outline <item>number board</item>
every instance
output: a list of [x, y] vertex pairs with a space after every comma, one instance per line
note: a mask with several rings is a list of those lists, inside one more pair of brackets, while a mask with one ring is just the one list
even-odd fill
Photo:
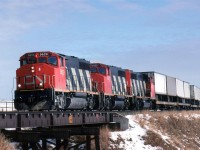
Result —
[[35, 55], [35, 53], [30, 53], [26, 55], [29, 57], [34, 57]]
[[49, 54], [45, 52], [41, 52], [43, 53], [39, 53], [39, 56], [48, 56]]

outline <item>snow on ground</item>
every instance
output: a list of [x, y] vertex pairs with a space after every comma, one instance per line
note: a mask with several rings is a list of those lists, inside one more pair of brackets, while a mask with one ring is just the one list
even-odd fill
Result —
[[[151, 129], [149, 127], [150, 122], [149, 122], [152, 116], [151, 116], [148, 114], [139, 114], [135, 116], [130, 116], [129, 115], [129, 119], [130, 121], [130, 117], [136, 122], [138, 122], [140, 120], [145, 120], [145, 124], [144, 125], [145, 129], [149, 129], [152, 131], [153, 131], [159, 135], [160, 135], [161, 138], [167, 143], [169, 142], [167, 141], [171, 138], [167, 135], [164, 135], [160, 130], [156, 130], [151, 128]], [[167, 119], [170, 117], [168, 116], [164, 116], [165, 119]], [[156, 120], [158, 119], [153, 119]]]
[[[178, 138], [178, 132], [176, 136], [176, 130], [172, 131], [173, 133], [165, 131], [161, 127], [161, 131], [155, 126], [151, 123], [156, 122], [162, 123], [163, 121], [164, 120], [158, 118], [160, 117], [166, 119], [166, 120], [175, 118], [186, 121], [185, 122], [189, 128], [190, 122], [186, 122], [195, 120], [194, 121], [193, 125], [195, 126], [195, 121], [200, 118], [200, 113], [192, 112], [169, 112], [161, 116], [158, 115], [157, 118], [152, 118], [152, 116], [148, 114], [139, 114], [126, 116], [129, 120], [129, 129], [125, 130], [126, 131], [111, 132], [111, 144], [110, 149], [114, 149], [116, 148], [126, 150], [163, 150], [163, 148], [159, 147], [153, 147], [150, 145], [146, 145], [144, 144], [145, 142], [143, 138], [147, 135], [147, 129], [148, 131], [148, 137], [152, 136], [150, 140], [154, 140], [154, 138], [157, 138], [158, 142], [160, 141], [161, 146], [163, 146], [166, 148], [184, 149], [188, 149], [188, 144], [189, 144], [194, 147], [190, 149], [194, 149], [199, 146], [200, 140], [199, 136], [196, 133], [192, 138], [189, 132], [186, 136], [183, 133], [181, 140], [179, 136]], [[190, 132], [198, 132], [198, 125], [196, 128], [188, 129], [184, 129], [184, 125], [179, 132], [181, 131], [186, 134], [186, 130], [193, 130]], [[172, 128], [169, 124], [169, 129]], [[177, 127], [178, 126], [173, 127], [176, 129]], [[182, 141], [186, 141], [185, 143]], [[161, 125], [163, 124], [158, 124]], [[152, 144], [154, 143], [153, 141]]]
[[200, 114], [192, 114], [191, 117], [196, 118], [200, 118]]
[[[129, 116], [125, 116], [129, 119], [129, 129], [125, 130], [126, 131], [111, 132], [111, 139], [115, 141], [119, 140], [120, 138], [124, 139], [124, 143], [122, 140], [119, 144], [118, 147], [119, 149], [130, 150], [157, 150], [162, 148], [157, 147], [153, 147], [150, 145], [145, 145], [142, 136], [146, 135], [146, 129], [142, 128], [135, 120], [134, 116], [130, 115]], [[112, 147], [114, 147], [113, 143], [111, 146]]]

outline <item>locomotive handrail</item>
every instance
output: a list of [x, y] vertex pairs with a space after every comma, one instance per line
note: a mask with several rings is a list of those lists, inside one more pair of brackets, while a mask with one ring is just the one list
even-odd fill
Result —
[[50, 87], [53, 88], [52, 84], [51, 83], [51, 79], [50, 75], [48, 75], [44, 74], [44, 78], [46, 83], [46, 77], [49, 77], [49, 79], [48, 79]]
[[[14, 111], [15, 110], [14, 106], [14, 102], [9, 102], [5, 101], [7, 102], [0, 101], [0, 111], [3, 112]], [[9, 105], [10, 103], [11, 105], [12, 106]], [[2, 107], [2, 105], [3, 105], [3, 106]]]
[[104, 91], [104, 84], [106, 83], [102, 82], [101, 88], [103, 88], [100, 90]]
[[97, 86], [98, 88], [98, 82], [96, 81], [92, 81], [92, 91], [97, 92], [99, 92]]
[[13, 80], [13, 86], [11, 92], [12, 98], [13, 100], [13, 93], [15, 86], [14, 88], [15, 82], [15, 81], [17, 78], [18, 77], [14, 77]]
[[54, 89], [54, 83], [55, 75], [52, 75], [52, 86]]

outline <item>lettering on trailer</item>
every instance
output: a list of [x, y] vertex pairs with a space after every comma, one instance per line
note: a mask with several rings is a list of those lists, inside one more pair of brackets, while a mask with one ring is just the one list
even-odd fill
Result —
[[48, 56], [49, 54], [45, 52], [41, 52], [43, 53], [39, 53], [39, 56]]

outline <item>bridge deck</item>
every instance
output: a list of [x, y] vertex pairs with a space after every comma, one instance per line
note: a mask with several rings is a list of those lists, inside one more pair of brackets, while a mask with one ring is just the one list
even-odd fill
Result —
[[[98, 150], [100, 149], [99, 140], [100, 129], [98, 128], [102, 125], [114, 125], [122, 130], [128, 129], [128, 119], [120, 115], [115, 112], [74, 112], [76, 111], [70, 112], [55, 112], [51, 111], [47, 112], [43, 111], [44, 112], [0, 112], [0, 129], [3, 134], [12, 141], [18, 142], [22, 142], [22, 149], [26, 150], [30, 148], [37, 149], [46, 149], [47, 145], [47, 139], [56, 139], [56, 144], [55, 142], [56, 150], [63, 146], [68, 146], [70, 136], [77, 135], [83, 135], [87, 137], [86, 144], [87, 149], [91, 149], [91, 140], [94, 139], [95, 141], [96, 149]], [[40, 142], [38, 142], [42, 140], [42, 146], [40, 146]], [[91, 136], [95, 136], [95, 138], [91, 138]], [[7, 128], [14, 128], [11, 130]], [[30, 128], [32, 129], [27, 129], [27, 127]]]
[[[65, 112], [57, 111], [59, 112], [53, 111], [41, 111], [43, 112], [38, 111], [36, 112], [0, 112], [0, 129], [11, 128], [23, 128], [28, 127], [32, 128], [39, 127], [46, 127], [59, 126], [76, 125], [93, 124], [106, 123], [115, 122], [122, 123], [121, 119], [118, 118], [124, 118], [125, 122], [127, 122], [127, 119], [120, 115], [115, 112], [79, 112], [73, 111]], [[122, 127], [125, 129], [128, 127]]]

